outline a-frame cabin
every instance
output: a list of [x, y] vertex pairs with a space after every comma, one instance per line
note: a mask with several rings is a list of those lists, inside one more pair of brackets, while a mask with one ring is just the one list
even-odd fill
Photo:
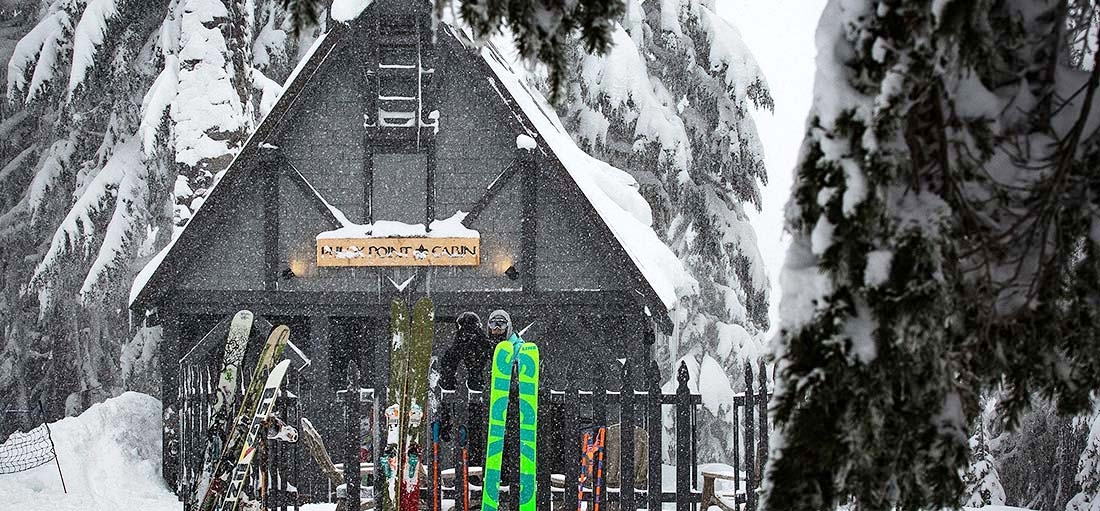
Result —
[[[642, 364], [650, 359], [657, 332], [671, 328], [667, 310], [684, 291], [682, 265], [647, 225], [649, 211], [629, 175], [590, 157], [574, 145], [545, 101], [520, 80], [493, 46], [475, 46], [462, 31], [442, 23], [432, 32], [430, 2], [376, 1], [348, 22], [332, 21], [285, 84], [284, 92], [176, 240], [149, 263], [134, 285], [130, 306], [157, 319], [166, 332], [160, 350], [166, 410], [176, 406], [177, 362], [212, 326], [241, 309], [292, 327], [292, 340], [312, 362], [309, 378], [302, 381], [303, 414], [322, 416], [343, 383], [347, 360], [357, 359], [366, 381], [379, 382], [388, 375], [389, 303], [393, 297], [431, 295], [436, 306], [436, 353], [451, 343], [456, 315], [471, 310], [483, 317], [498, 307], [509, 311], [517, 329], [529, 327], [525, 336], [541, 347], [543, 384], [554, 387], [589, 377], [594, 362], [627, 359]], [[477, 232], [477, 264], [458, 266], [322, 266], [318, 235], [340, 229], [379, 234], [382, 220], [429, 226], [445, 218]]]

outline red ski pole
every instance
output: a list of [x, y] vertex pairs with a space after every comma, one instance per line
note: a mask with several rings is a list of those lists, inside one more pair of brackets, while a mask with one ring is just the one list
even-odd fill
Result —
[[593, 511], [600, 511], [601, 497], [601, 488], [603, 484], [603, 470], [605, 446], [605, 438], [606, 428], [602, 426], [599, 430], [596, 441], [597, 449], [596, 472], [596, 479], [594, 485], [594, 502]]
[[582, 435], [581, 444], [581, 452], [580, 469], [578, 481], [577, 511], [582, 511], [584, 500], [584, 484], [587, 479], [588, 466], [589, 444], [590, 433], [586, 432]]
[[461, 448], [461, 465], [462, 497], [463, 511], [470, 511], [469, 486], [468, 475], [467, 430], [465, 425], [460, 425], [458, 433], [459, 435], [459, 441]]

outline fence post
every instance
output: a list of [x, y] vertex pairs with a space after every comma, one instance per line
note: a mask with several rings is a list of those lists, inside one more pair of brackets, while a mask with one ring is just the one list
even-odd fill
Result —
[[660, 371], [656, 361], [651, 361], [649, 369], [647, 390], [648, 388], [647, 432], [649, 437], [648, 452], [648, 488], [647, 493], [648, 511], [661, 511], [663, 498], [662, 473], [662, 446], [663, 442], [662, 427], [662, 392], [660, 386]]
[[755, 490], [757, 486], [757, 481], [755, 475], [755, 449], [756, 438], [754, 424], [755, 407], [754, 402], [752, 365], [746, 361], [744, 365], [744, 374], [746, 387], [745, 394], [745, 426], [744, 441], [746, 484], [746, 499], [747, 509], [754, 510], [756, 506]]
[[769, 401], [766, 374], [766, 369], [764, 361], [760, 359], [759, 364], [759, 384], [760, 388], [759, 403], [759, 415], [758, 454], [757, 458], [759, 467], [758, 477], [758, 481], [763, 481], [765, 465], [769, 455], [768, 440], [769, 433], [768, 424], [768, 405]]
[[742, 395], [738, 400], [738, 396], [734, 396], [732, 415], [733, 423], [733, 427], [731, 432], [732, 436], [734, 489], [735, 493], [740, 486], [740, 476], [741, 460], [740, 449], [741, 425], [738, 408], [739, 400], [742, 407], [744, 404], [744, 399]]
[[563, 424], [561, 433], [562, 449], [570, 463], [565, 464], [566, 480], [564, 495], [564, 507], [566, 511], [571, 511], [577, 509], [579, 504], [575, 485], [579, 485], [579, 473], [573, 472], [574, 477], [567, 477], [571, 462], [576, 464], [582, 452], [578, 447], [580, 440], [578, 419], [580, 395], [574, 379], [569, 380], [563, 402]]
[[691, 469], [691, 410], [692, 406], [690, 390], [688, 386], [689, 374], [685, 361], [681, 363], [677, 371], [676, 414], [676, 511], [690, 511], [692, 500], [692, 483], [690, 479]]
[[360, 501], [360, 493], [359, 430], [360, 417], [359, 408], [359, 373], [356, 361], [349, 360], [347, 371], [347, 391], [345, 395], [345, 434], [344, 478], [346, 486], [346, 495], [347, 509], [358, 510]]
[[618, 460], [620, 469], [620, 510], [636, 511], [634, 495], [635, 475], [635, 402], [634, 387], [631, 361], [627, 359], [623, 365], [622, 372], [622, 385], [620, 391], [620, 460]]

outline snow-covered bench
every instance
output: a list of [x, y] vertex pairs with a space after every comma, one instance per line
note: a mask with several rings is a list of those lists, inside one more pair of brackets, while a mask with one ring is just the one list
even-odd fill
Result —
[[[715, 479], [719, 479], [737, 482], [737, 477], [732, 471], [712, 471], [704, 470], [700, 473], [703, 478], [703, 488], [701, 494], [701, 505], [700, 509], [704, 511], [708, 510], [711, 506], [715, 506], [724, 511], [737, 511], [736, 502], [737, 498], [736, 492], [722, 492], [716, 491]], [[722, 498], [732, 498], [734, 503], [733, 506]]]

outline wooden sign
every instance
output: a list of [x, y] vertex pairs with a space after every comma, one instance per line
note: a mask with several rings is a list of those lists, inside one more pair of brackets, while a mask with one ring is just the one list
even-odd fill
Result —
[[333, 238], [317, 240], [317, 267], [365, 267], [388, 266], [477, 266], [480, 262], [480, 238], [432, 238]]

